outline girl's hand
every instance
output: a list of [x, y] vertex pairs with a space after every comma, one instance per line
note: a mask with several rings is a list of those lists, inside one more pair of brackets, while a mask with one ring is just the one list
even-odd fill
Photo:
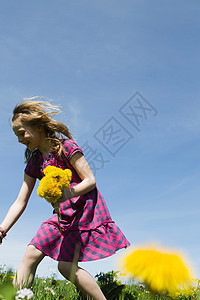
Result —
[[72, 192], [73, 192], [73, 188], [67, 188], [69, 189], [64, 189], [62, 193], [62, 195], [58, 200], [59, 203], [66, 201], [68, 199], [72, 198], [73, 197]]
[[61, 203], [65, 201], [66, 200], [67, 200], [66, 190], [63, 190], [62, 192], [62, 196], [56, 201], [60, 203]]

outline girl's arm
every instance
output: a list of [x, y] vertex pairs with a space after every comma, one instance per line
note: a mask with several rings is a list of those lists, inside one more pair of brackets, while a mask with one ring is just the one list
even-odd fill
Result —
[[94, 176], [86, 160], [83, 155], [80, 152], [76, 152], [70, 159], [70, 163], [76, 171], [82, 180], [80, 183], [73, 187], [69, 188], [63, 192], [63, 196], [58, 200], [61, 202], [67, 200], [65, 199], [70, 199], [87, 193], [94, 189], [96, 185], [95, 177]]
[[[19, 218], [25, 209], [33, 189], [35, 184], [36, 180], [35, 178], [28, 176], [25, 172], [23, 183], [17, 198], [10, 208], [6, 216], [0, 226], [6, 232], [8, 232], [10, 229], [15, 223]], [[3, 237], [2, 233], [0, 231], [0, 243]]]

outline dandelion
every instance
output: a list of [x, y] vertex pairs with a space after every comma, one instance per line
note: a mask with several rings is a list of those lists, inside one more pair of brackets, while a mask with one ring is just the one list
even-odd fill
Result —
[[50, 287], [43, 288], [45, 289], [45, 290], [53, 295], [55, 295], [55, 294], [54, 290]]
[[169, 294], [173, 294], [180, 288], [184, 288], [187, 286], [191, 286], [192, 282], [192, 275], [188, 267], [180, 256], [176, 253], [172, 252], [168, 252], [158, 249], [154, 247], [147, 247], [145, 248], [139, 248], [125, 256], [122, 261], [122, 267], [126, 273], [131, 274], [135, 278], [144, 282], [152, 291], [157, 292], [168, 292]]
[[16, 296], [15, 297], [16, 300], [25, 299], [32, 299], [34, 294], [33, 293], [31, 289], [23, 288], [25, 289], [22, 289], [18, 291], [17, 292]]
[[68, 188], [70, 184], [72, 173], [70, 169], [67, 169], [63, 170], [60, 168], [53, 166], [47, 166], [43, 171], [45, 176], [41, 179], [40, 184], [37, 190], [39, 196], [46, 199], [49, 203], [53, 203], [54, 205], [55, 211], [58, 217], [59, 228], [61, 233], [60, 221], [61, 217], [61, 215], [59, 209], [60, 208], [60, 204], [58, 200], [62, 195], [63, 190]]
[[41, 179], [40, 184], [37, 190], [39, 196], [46, 199], [48, 202], [52, 203], [56, 203], [59, 198], [60, 198], [62, 194], [62, 190], [66, 189], [69, 187], [71, 179], [72, 174], [70, 169], [67, 169], [63, 170], [60, 168], [53, 166], [47, 166], [43, 171], [45, 176]]

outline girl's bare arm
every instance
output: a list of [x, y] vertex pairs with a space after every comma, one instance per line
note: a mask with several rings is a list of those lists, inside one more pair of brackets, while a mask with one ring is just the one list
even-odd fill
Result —
[[65, 201], [65, 200], [85, 194], [89, 192], [95, 188], [96, 184], [95, 178], [86, 160], [83, 155], [79, 152], [76, 152], [72, 157], [70, 161], [70, 163], [74, 168], [82, 180], [80, 183], [73, 187], [69, 188], [66, 190], [64, 190], [63, 194], [59, 200], [59, 202]]
[[[3, 228], [5, 232], [8, 232], [11, 227], [12, 227], [19, 218], [25, 209], [33, 189], [35, 185], [36, 179], [31, 177], [26, 174], [25, 173], [23, 183], [17, 198], [13, 204], [11, 206], [6, 216], [0, 226], [1, 227]], [[0, 232], [0, 239], [2, 238], [2, 234]]]

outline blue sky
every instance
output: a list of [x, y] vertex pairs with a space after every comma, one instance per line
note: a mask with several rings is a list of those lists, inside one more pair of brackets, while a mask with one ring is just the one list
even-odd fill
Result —
[[[59, 119], [68, 125], [80, 147], [87, 142], [94, 151], [107, 162], [103, 165], [97, 159], [99, 169], [96, 173], [97, 184], [103, 194], [113, 218], [134, 247], [156, 241], [166, 247], [170, 247], [184, 253], [200, 277], [199, 242], [200, 213], [199, 196], [200, 192], [199, 181], [200, 170], [199, 163], [200, 104], [199, 95], [200, 52], [199, 31], [200, 23], [199, 19], [200, 5], [197, 0], [191, 2], [184, 0], [147, 1], [142, 0], [128, 1], [85, 1], [52, 0], [46, 1], [10, 1], [1, 3], [0, 20], [0, 97], [1, 117], [0, 121], [1, 176], [1, 219], [5, 216], [7, 210], [17, 196], [23, 178], [24, 162], [24, 147], [18, 144], [9, 124], [9, 118], [16, 103], [25, 97], [40, 95], [52, 99], [62, 106], [63, 111]], [[27, 244], [35, 233], [40, 223], [51, 215], [51, 207], [37, 196], [35, 191], [24, 214], [9, 233], [7, 239], [0, 248], [0, 263], [15, 268], [19, 265]], [[128, 142], [122, 147], [120, 140], [115, 144], [116, 154], [110, 153], [105, 147], [107, 139], [100, 143], [96, 138], [110, 121], [115, 130], [121, 129], [121, 139]], [[137, 104], [138, 94], [142, 104], [155, 109], [147, 111], [146, 120], [140, 109], [139, 125], [140, 131], [128, 121], [128, 117], [136, 121], [130, 114], [125, 117], [120, 113], [123, 106], [132, 103]], [[124, 252], [120, 250], [119, 254], [101, 261], [86, 263], [81, 265], [94, 275], [100, 272], [118, 268], [116, 262]], [[39, 267], [37, 274], [47, 276], [56, 268], [55, 262], [45, 258]], [[132, 102], [126, 103], [133, 95]]]

